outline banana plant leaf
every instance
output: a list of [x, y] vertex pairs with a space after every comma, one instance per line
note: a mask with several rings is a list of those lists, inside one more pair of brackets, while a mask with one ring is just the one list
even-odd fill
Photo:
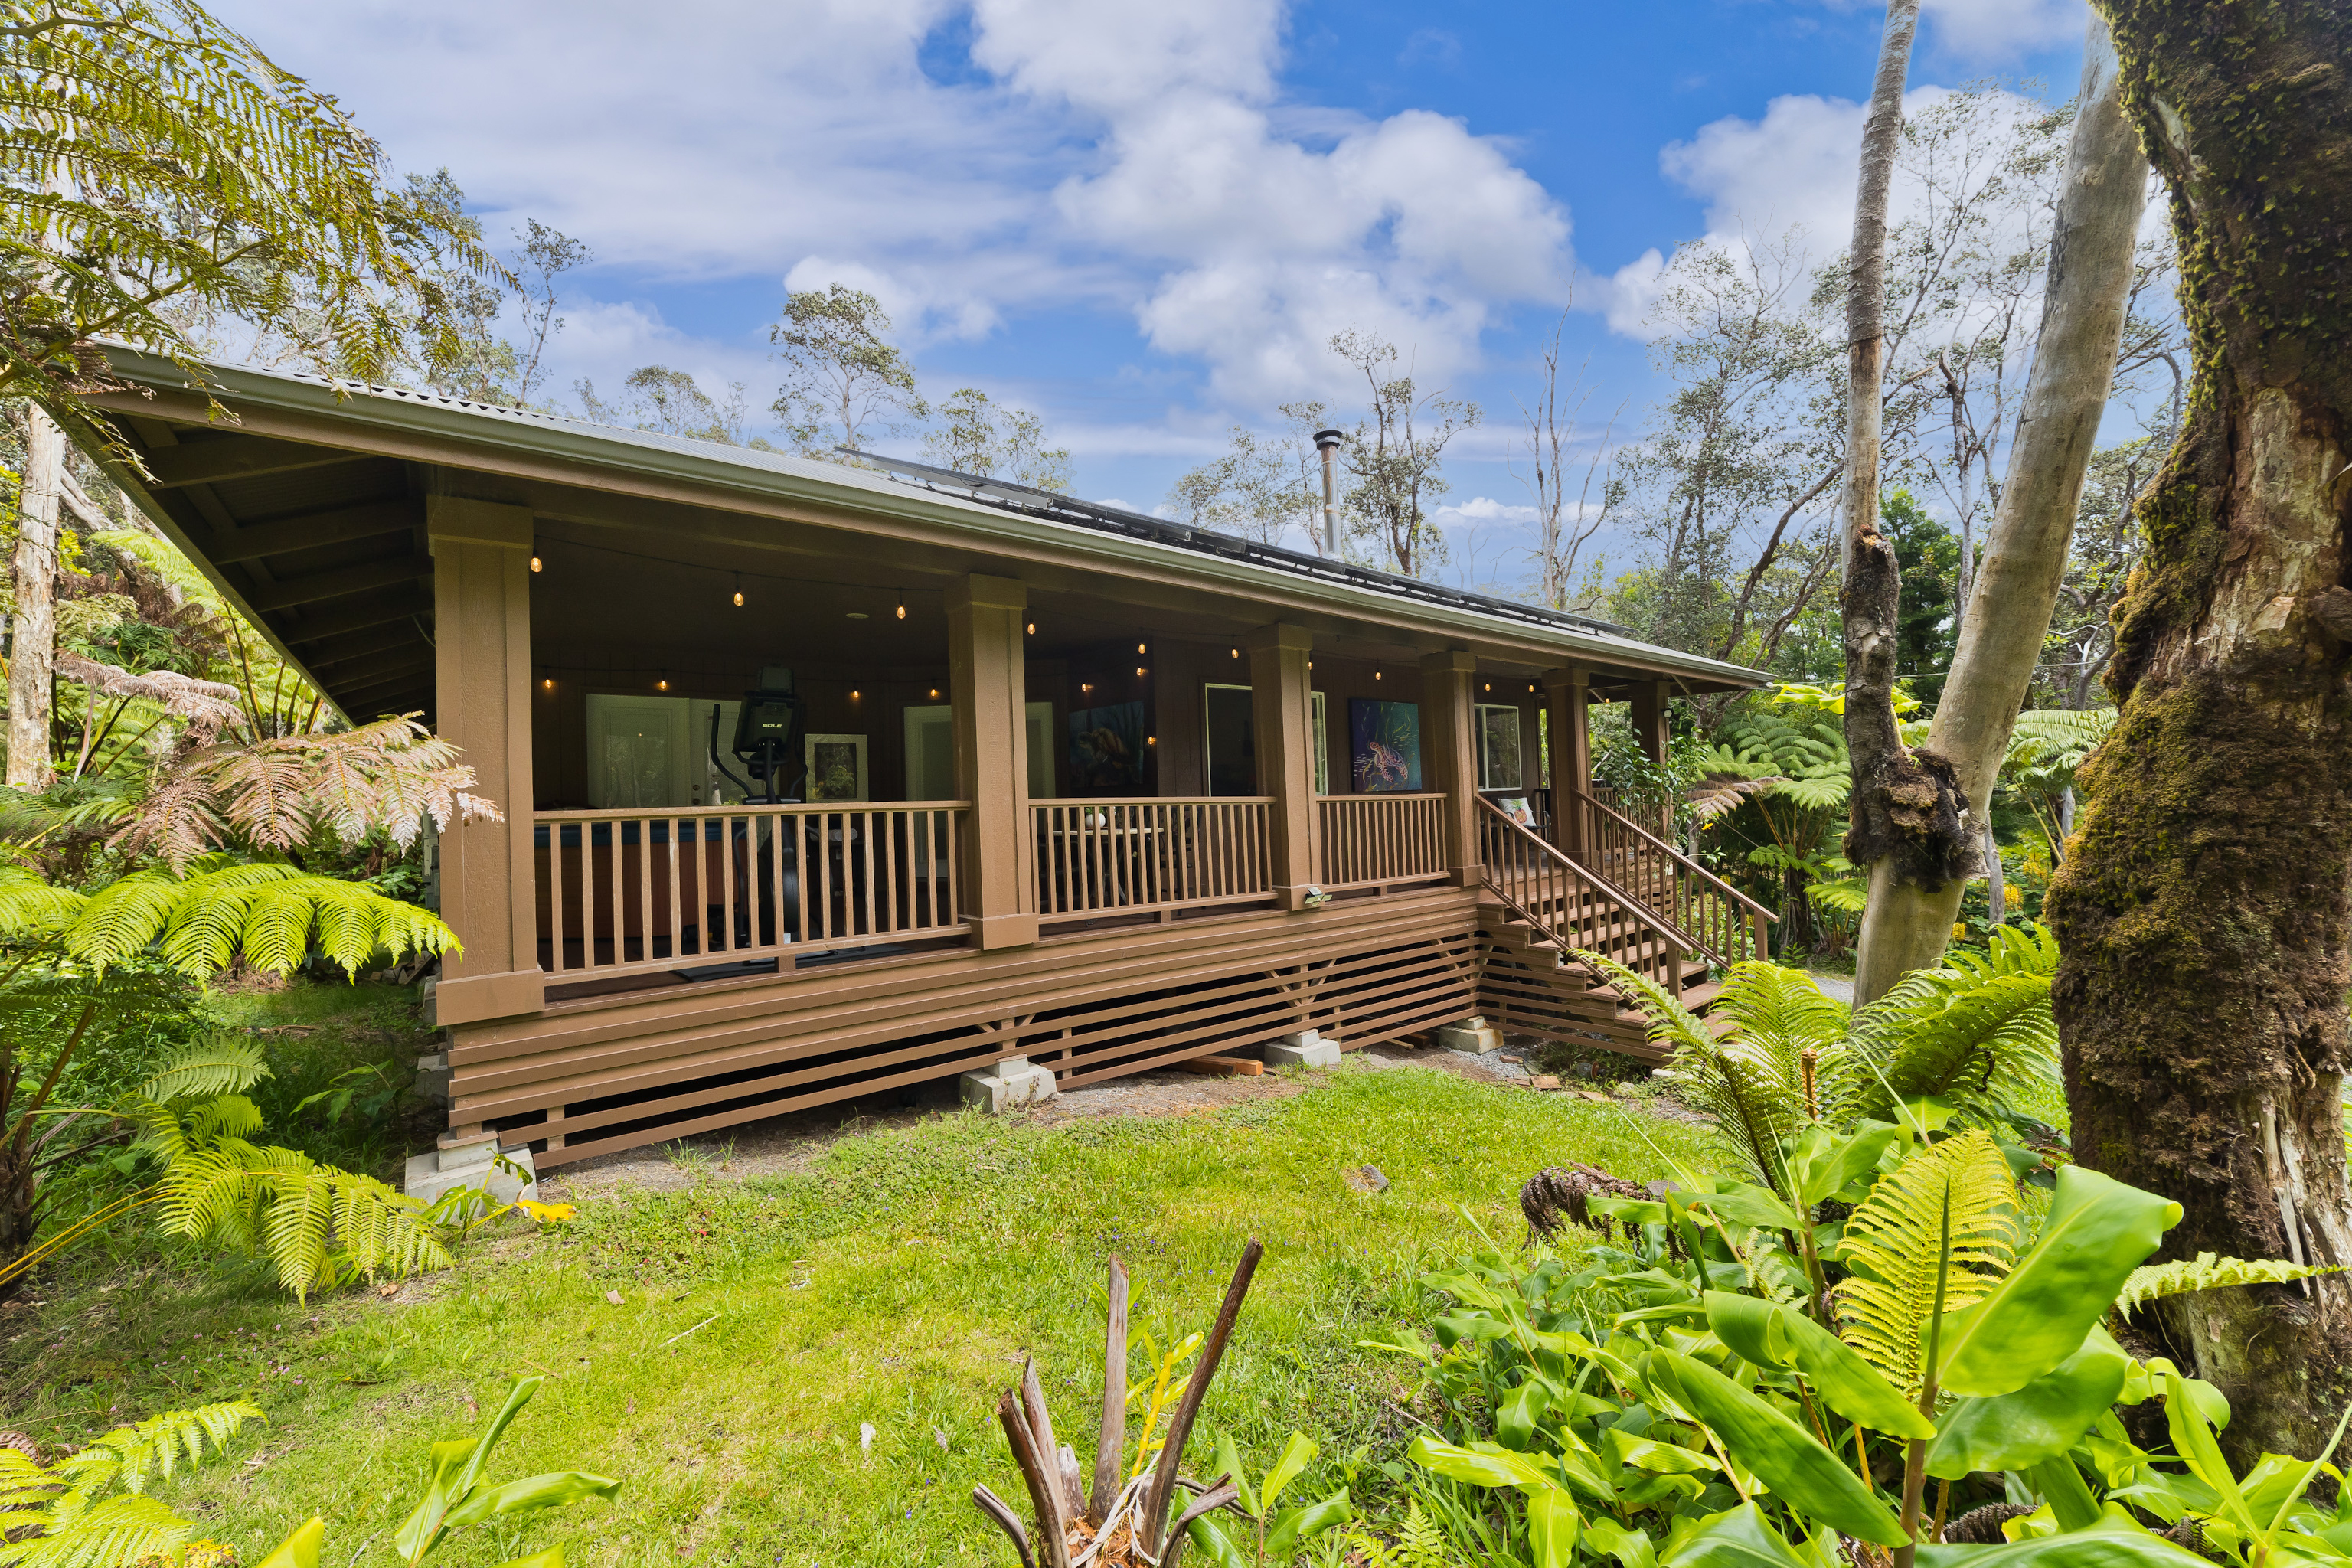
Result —
[[1806, 1560], [1766, 1520], [1760, 1509], [1753, 1502], [1701, 1520], [1696, 1529], [1685, 1534], [1678, 1533], [1662, 1560], [1665, 1568], [1811, 1568]]
[[1752, 1393], [1701, 1363], [1672, 1352], [1659, 1351], [1647, 1357], [1648, 1373], [1711, 1428], [1731, 1456], [1780, 1497], [1844, 1534], [1892, 1548], [1907, 1540], [1895, 1516], [1869, 1488], [1814, 1436]]
[[1736, 1353], [1759, 1367], [1793, 1370], [1801, 1373], [1832, 1409], [1864, 1426], [1904, 1438], [1924, 1439], [1934, 1436], [1937, 1428], [1881, 1374], [1838, 1337], [1790, 1308], [1751, 1296], [1710, 1291], [1704, 1297], [1709, 1328]]
[[2153, 1252], [2183, 1212], [2179, 1204], [2071, 1164], [2057, 1176], [2054, 1198], [2036, 1246], [1988, 1295], [1942, 1320], [1939, 1384], [1952, 1394], [1992, 1398], [2014, 1392], [2073, 1355], [2105, 1313], [2130, 1273]]
[[2129, 1359], [2104, 1331], [2095, 1329], [2074, 1354], [2011, 1394], [1993, 1397], [1962, 1399], [1943, 1415], [1925, 1461], [1929, 1476], [1954, 1480], [1974, 1471], [2023, 1470], [2066, 1452], [2110, 1408], [2122, 1390]]

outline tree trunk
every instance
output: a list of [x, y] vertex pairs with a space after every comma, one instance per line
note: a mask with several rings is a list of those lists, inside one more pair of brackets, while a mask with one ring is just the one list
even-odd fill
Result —
[[[2347, 887], [2352, 853], [2352, 594], [2344, 586], [2352, 415], [2352, 300], [2343, 284], [2352, 237], [2352, 11], [2338, 0], [2099, 0], [2116, 36], [2126, 107], [2169, 188], [2195, 360], [2186, 429], [2138, 508], [2148, 548], [2119, 613], [2109, 683], [2123, 710], [2114, 734], [2085, 767], [2077, 836], [2047, 904], [2063, 952], [2055, 991], [2076, 1160], [2185, 1205], [2164, 1252], [2352, 1262], [2352, 1194], [2347, 1194], [2340, 1089], [2347, 1038]], [[2352, 1386], [2352, 1287], [2337, 1278], [2183, 1297], [2166, 1304], [2166, 1328], [2232, 1401], [2229, 1449], [2315, 1455]]]
[[[2084, 72], [2052, 244], [2040, 342], [1987, 552], [1970, 603], [1985, 610], [1962, 616], [1958, 648], [1930, 731], [1927, 752], [1949, 762], [1971, 822], [1988, 823], [1990, 795], [2044, 642], [2065, 572], [2071, 535], [2119, 349], [2146, 189], [2146, 160], [2124, 109], [2114, 52], [2104, 24], [2094, 18], [2086, 43]], [[1905, 973], [1936, 963], [1948, 942], [1966, 886], [1959, 878], [1937, 885], [1878, 875], [1874, 868], [1857, 966], [1857, 1000], [1883, 995]]]
[[[1916, 881], [1937, 886], [1966, 876], [1976, 863], [1975, 842], [1948, 764], [1902, 744], [1893, 708], [1900, 575], [1893, 547], [1880, 531], [1879, 501], [1886, 216], [1894, 158], [1902, 125], [1901, 96], [1917, 16], [1918, 0], [1891, 0], [1864, 138], [1847, 294], [1849, 366], [1846, 477], [1843, 498], [1844, 575], [1840, 600], [1846, 667], [1843, 727], [1852, 762], [1851, 824], [1843, 846], [1845, 858], [1870, 869], [1874, 901], [1883, 884]], [[1865, 921], [1858, 963], [1868, 973], [1871, 931]], [[1856, 1001], [1866, 1003], [1886, 988], [1869, 989], [1857, 978]]]
[[59, 497], [65, 452], [65, 433], [42, 408], [26, 405], [26, 458], [21, 489], [19, 534], [13, 563], [14, 609], [9, 671], [5, 783], [15, 787], [37, 791], [52, 782], [50, 733], [55, 650], [55, 583], [58, 565]]

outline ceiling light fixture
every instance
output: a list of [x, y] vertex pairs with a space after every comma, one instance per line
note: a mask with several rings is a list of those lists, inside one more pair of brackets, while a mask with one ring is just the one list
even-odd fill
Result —
[[866, 612], [848, 612], [845, 617], [854, 620], [863, 620], [870, 618]]

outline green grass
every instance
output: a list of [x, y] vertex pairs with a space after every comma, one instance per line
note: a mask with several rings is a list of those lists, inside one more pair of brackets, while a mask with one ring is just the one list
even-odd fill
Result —
[[[1542, 1164], [1581, 1159], [1641, 1180], [1707, 1158], [1705, 1130], [1580, 1100], [1511, 1092], [1433, 1071], [1348, 1069], [1300, 1096], [1184, 1120], [1118, 1119], [1047, 1127], [960, 1115], [844, 1139], [805, 1173], [584, 1201], [575, 1224], [531, 1233], [508, 1228], [468, 1247], [455, 1272], [388, 1299], [362, 1291], [298, 1308], [238, 1267], [202, 1272], [164, 1261], [47, 1290], [0, 1355], [13, 1425], [63, 1441], [173, 1405], [249, 1395], [271, 1421], [163, 1493], [253, 1560], [310, 1513], [326, 1515], [335, 1563], [397, 1523], [415, 1498], [429, 1443], [474, 1431], [518, 1373], [548, 1379], [499, 1451], [497, 1477], [577, 1467], [625, 1479], [617, 1505], [585, 1504], [522, 1536], [461, 1546], [454, 1563], [491, 1563], [493, 1546], [563, 1541], [571, 1563], [982, 1564], [1012, 1560], [968, 1500], [977, 1481], [1027, 1508], [992, 1417], [993, 1399], [1034, 1352], [1061, 1430], [1085, 1456], [1099, 1393], [1104, 1262], [1116, 1252], [1135, 1279], [1135, 1321], [1166, 1342], [1206, 1326], [1246, 1237], [1268, 1249], [1200, 1429], [1230, 1429], [1259, 1465], [1294, 1426], [1324, 1445], [1307, 1486], [1336, 1487], [1351, 1451], [1391, 1458], [1411, 1428], [1386, 1402], [1410, 1394], [1409, 1365], [1355, 1347], [1413, 1313], [1416, 1273], [1475, 1240], [1459, 1208], [1507, 1243], [1518, 1239], [1517, 1185]], [[1393, 1184], [1377, 1195], [1349, 1191], [1340, 1170], [1370, 1162]]]

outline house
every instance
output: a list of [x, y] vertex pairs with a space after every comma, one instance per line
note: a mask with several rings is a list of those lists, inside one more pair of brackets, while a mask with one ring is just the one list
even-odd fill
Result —
[[447, 1042], [452, 1142], [529, 1147], [541, 1168], [934, 1079], [976, 1072], [999, 1084], [1081, 1085], [1216, 1052], [1360, 1047], [1479, 1017], [1511, 1030], [1644, 1050], [1633, 1015], [1568, 949], [1601, 949], [1696, 1003], [1710, 969], [1762, 951], [1765, 912], [1591, 790], [1587, 705], [1622, 700], [1655, 755], [1669, 696], [1756, 687], [1759, 673], [1639, 642], [1602, 622], [1361, 569], [1059, 496], [911, 465], [879, 472], [412, 393], [224, 365], [214, 372], [225, 421], [176, 366], [125, 354], [130, 390], [103, 395], [148, 471], [117, 475], [152, 518], [348, 717], [417, 711], [463, 752], [505, 818], [452, 828], [438, 840], [440, 910], [464, 942], [434, 996]]

